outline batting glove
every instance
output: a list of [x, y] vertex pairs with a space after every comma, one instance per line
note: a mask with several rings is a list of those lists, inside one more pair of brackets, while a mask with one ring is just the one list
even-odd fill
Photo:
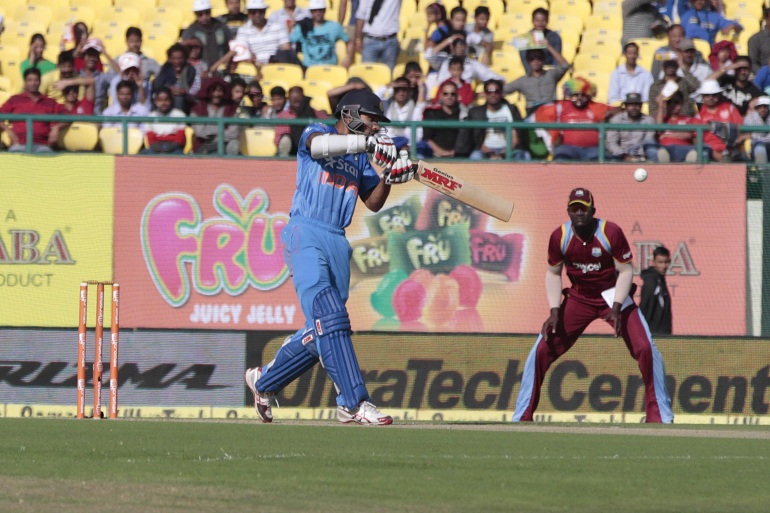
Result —
[[386, 184], [397, 184], [404, 183], [412, 179], [415, 174], [415, 167], [409, 158], [409, 153], [405, 150], [401, 150], [398, 158], [391, 168], [385, 172], [385, 180]]
[[378, 134], [369, 137], [367, 140], [367, 153], [371, 153], [374, 163], [382, 167], [389, 168], [393, 166], [397, 159], [397, 151], [393, 140], [387, 135]]

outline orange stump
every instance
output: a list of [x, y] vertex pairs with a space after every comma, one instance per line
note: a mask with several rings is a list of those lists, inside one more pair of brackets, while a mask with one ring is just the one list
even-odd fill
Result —
[[105, 285], [112, 286], [112, 320], [110, 328], [110, 350], [109, 417], [113, 419], [118, 418], [118, 365], [119, 329], [119, 283], [92, 281], [81, 282], [80, 289], [80, 305], [78, 333], [77, 408], [77, 418], [85, 418], [86, 359], [87, 319], [87, 299], [89, 285], [97, 285], [97, 316], [94, 330], [95, 334], [95, 348], [93, 366], [93, 419], [99, 419], [103, 417], [101, 406], [102, 400], [101, 396], [103, 373], [103, 349]]

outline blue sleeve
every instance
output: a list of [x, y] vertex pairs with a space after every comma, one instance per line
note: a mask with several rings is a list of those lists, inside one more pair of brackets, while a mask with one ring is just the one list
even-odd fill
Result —
[[307, 146], [307, 141], [310, 135], [317, 133], [321, 134], [328, 133], [334, 133], [334, 129], [326, 125], [315, 123], [307, 126], [303, 131], [298, 144], [298, 157], [305, 156], [312, 159], [309, 148]]
[[337, 34], [335, 40], [341, 40], [346, 43], [349, 42], [350, 39], [347, 33], [343, 27], [343, 26], [338, 23], [335, 22], [336, 27], [336, 32]]
[[293, 28], [290, 35], [290, 40], [292, 43], [296, 43], [301, 41], [303, 40], [302, 36], [301, 27], [297, 23]]
[[729, 20], [721, 16], [719, 16], [717, 27], [718, 30], [728, 27], [732, 25], [736, 25], [741, 28], [741, 31], [743, 29], [742, 25], [736, 20]]
[[380, 176], [368, 160], [369, 159], [365, 159], [364, 164], [363, 175], [360, 182], [359, 191], [359, 196], [365, 194], [375, 188], [380, 183]]
[[764, 92], [765, 88], [770, 84], [767, 84], [768, 75], [768, 71], [770, 70], [769, 66], [765, 65], [758, 70], [754, 80], [754, 84], [760, 89]]
[[447, 31], [446, 30], [442, 30], [443, 26], [439, 28], [435, 29], [433, 33], [431, 34], [430, 38], [435, 44], [439, 43], [445, 39], [447, 35]]

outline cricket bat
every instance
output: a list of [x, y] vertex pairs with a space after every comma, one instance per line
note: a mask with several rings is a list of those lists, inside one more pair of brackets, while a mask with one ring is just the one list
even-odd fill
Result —
[[449, 172], [438, 168], [420, 159], [415, 174], [415, 179], [424, 185], [434, 189], [443, 194], [505, 222], [510, 220], [514, 206], [513, 201], [503, 198], [472, 183], [453, 172]]

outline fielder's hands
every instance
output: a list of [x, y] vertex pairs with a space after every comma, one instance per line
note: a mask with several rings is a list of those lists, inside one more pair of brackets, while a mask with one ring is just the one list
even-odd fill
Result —
[[412, 179], [415, 174], [415, 167], [409, 158], [409, 153], [405, 150], [401, 150], [397, 159], [390, 170], [386, 170], [384, 174], [386, 184], [397, 184], [404, 183]]
[[378, 134], [367, 137], [367, 153], [371, 153], [375, 164], [385, 168], [391, 168], [397, 160], [397, 153], [395, 145], [393, 141], [388, 135]]

